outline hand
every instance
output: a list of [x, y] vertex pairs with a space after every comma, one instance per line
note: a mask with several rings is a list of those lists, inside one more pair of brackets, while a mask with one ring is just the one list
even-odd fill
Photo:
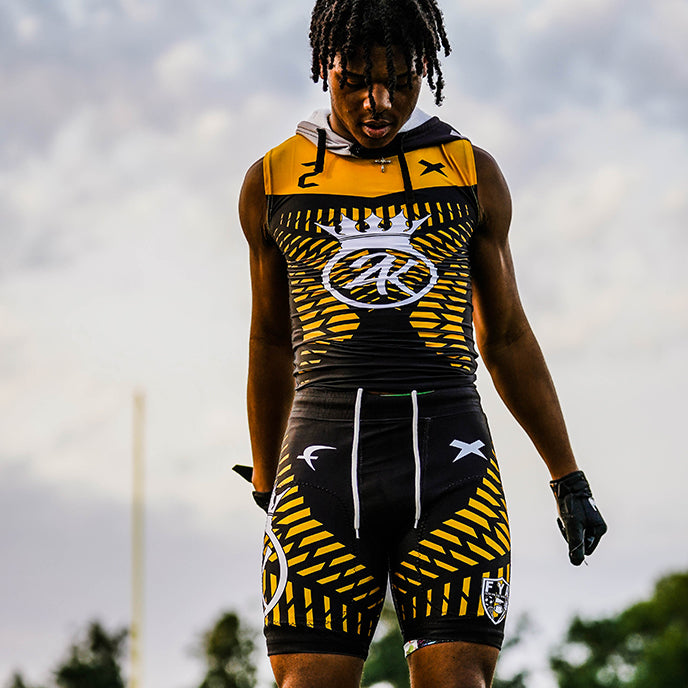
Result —
[[[258, 491], [254, 490], [252, 493], [253, 499], [260, 508], [267, 513], [271, 496], [271, 491]], [[253, 471], [251, 466], [242, 465], [236, 464], [232, 469], [242, 477], [249, 482], [251, 482]]]
[[582, 471], [575, 471], [549, 483], [556, 498], [559, 514], [557, 521], [560, 530], [569, 547], [569, 557], [572, 564], [578, 566], [582, 563], [585, 557], [594, 551], [602, 536], [607, 530], [607, 526], [596, 505], [588, 481]]

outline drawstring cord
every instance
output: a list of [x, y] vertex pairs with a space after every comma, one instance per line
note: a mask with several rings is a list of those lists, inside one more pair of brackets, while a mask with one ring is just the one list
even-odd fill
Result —
[[413, 447], [415, 470], [415, 477], [414, 482], [415, 490], [415, 515], [414, 528], [417, 528], [421, 514], [421, 466], [418, 436], [418, 412], [417, 393], [414, 389], [411, 394], [413, 413], [413, 419], [412, 423], [413, 429]]
[[414, 190], [412, 184], [408, 166], [404, 152], [404, 135], [399, 135], [399, 153], [398, 153], [400, 168], [404, 186], [405, 202], [407, 207], [408, 221], [411, 222], [416, 219], [414, 210], [415, 196]]
[[355, 404], [354, 415], [354, 426], [351, 459], [351, 480], [353, 501], [354, 517], [354, 527], [356, 539], [360, 539], [360, 500], [358, 482], [358, 452], [360, 437], [360, 419], [363, 388], [358, 388]]
[[324, 170], [324, 166], [326, 147], [326, 142], [327, 134], [325, 129], [319, 128], [317, 130], [318, 139], [316, 161], [313, 175], [321, 174]]

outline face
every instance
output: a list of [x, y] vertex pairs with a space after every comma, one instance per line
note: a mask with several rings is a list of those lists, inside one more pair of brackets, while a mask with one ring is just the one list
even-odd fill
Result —
[[423, 76], [408, 71], [402, 50], [394, 48], [394, 62], [397, 78], [397, 83], [392, 103], [387, 86], [388, 74], [385, 47], [375, 45], [371, 49], [372, 75], [372, 89], [375, 106], [374, 112], [364, 76], [365, 62], [362, 53], [347, 62], [347, 80], [342, 87], [340, 83], [343, 70], [339, 56], [335, 57], [334, 68], [328, 71], [328, 81], [331, 103], [330, 125], [336, 133], [367, 148], [381, 148], [391, 143], [401, 128], [410, 117], [417, 103]]

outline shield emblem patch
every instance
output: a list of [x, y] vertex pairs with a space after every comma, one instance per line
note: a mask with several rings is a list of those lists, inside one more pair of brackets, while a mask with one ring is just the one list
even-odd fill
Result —
[[496, 625], [502, 622], [506, 615], [508, 607], [510, 585], [503, 577], [501, 578], [487, 578], [483, 579], [481, 600], [485, 612], [489, 619]]

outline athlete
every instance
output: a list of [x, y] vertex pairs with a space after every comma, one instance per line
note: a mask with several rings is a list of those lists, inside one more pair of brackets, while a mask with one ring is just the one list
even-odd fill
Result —
[[267, 512], [262, 569], [265, 630], [273, 671], [280, 688], [353, 688], [357, 685], [389, 583], [403, 634], [413, 688], [490, 687], [503, 636], [510, 591], [510, 542], [505, 500], [496, 455], [474, 383], [478, 349], [502, 399], [531, 438], [549, 470], [571, 562], [579, 566], [607, 529], [573, 455], [552, 380], [519, 300], [508, 243], [511, 203], [507, 185], [494, 159], [447, 124], [415, 107], [424, 77], [440, 105], [445, 84], [437, 54], [450, 52], [442, 17], [435, 0], [317, 0], [311, 22], [312, 75], [330, 94], [330, 107], [299, 124], [295, 135], [269, 152], [248, 171], [240, 198], [240, 218], [249, 245], [252, 287], [248, 411], [253, 457], [252, 478], [255, 499]]

